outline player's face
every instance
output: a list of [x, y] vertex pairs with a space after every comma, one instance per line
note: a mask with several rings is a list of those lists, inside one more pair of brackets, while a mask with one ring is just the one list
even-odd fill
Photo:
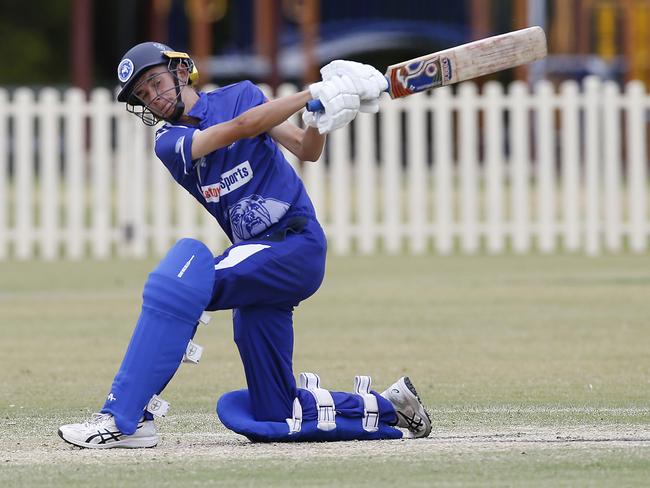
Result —
[[161, 65], [153, 67], [143, 73], [135, 87], [133, 93], [144, 105], [154, 112], [154, 114], [164, 119], [172, 115], [176, 102], [176, 93], [174, 80], [166, 66]]

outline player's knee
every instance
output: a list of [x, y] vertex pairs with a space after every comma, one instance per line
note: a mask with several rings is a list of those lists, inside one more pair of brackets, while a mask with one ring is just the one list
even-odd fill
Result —
[[211, 299], [214, 280], [214, 273], [213, 256], [209, 249], [200, 241], [192, 239], [182, 239], [175, 244], [150, 274], [144, 288], [143, 295], [143, 306], [196, 323]]

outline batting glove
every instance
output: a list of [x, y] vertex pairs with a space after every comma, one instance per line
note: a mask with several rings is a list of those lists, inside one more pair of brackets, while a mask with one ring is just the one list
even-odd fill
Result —
[[335, 60], [330, 63], [321, 69], [321, 74], [324, 81], [329, 80], [334, 77], [341, 77], [346, 76], [351, 79], [361, 100], [360, 111], [368, 113], [376, 113], [379, 109], [379, 98], [382, 92], [388, 88], [388, 82], [383, 74], [382, 74], [372, 66], [352, 61], [340, 60]]
[[359, 111], [360, 103], [360, 99], [353, 82], [348, 76], [334, 76], [329, 80], [315, 83], [309, 86], [309, 89], [312, 97], [320, 100], [324, 108], [324, 112], [310, 113], [307, 115], [303, 112], [303, 120], [307, 126], [317, 127], [321, 134], [328, 133], [346, 125], [354, 119]]

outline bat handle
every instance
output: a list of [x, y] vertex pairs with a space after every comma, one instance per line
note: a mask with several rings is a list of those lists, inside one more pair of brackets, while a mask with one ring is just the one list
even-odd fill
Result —
[[320, 112], [324, 111], [324, 107], [320, 100], [318, 99], [313, 99], [309, 101], [308, 101], [305, 106], [306, 110], [310, 112]]

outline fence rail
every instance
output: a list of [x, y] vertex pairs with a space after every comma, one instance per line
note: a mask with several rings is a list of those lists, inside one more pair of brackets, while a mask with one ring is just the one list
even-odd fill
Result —
[[[642, 83], [633, 82], [624, 87], [590, 77], [581, 85], [568, 81], [556, 88], [550, 82], [542, 82], [532, 90], [518, 81], [506, 88], [495, 82], [486, 83], [481, 91], [472, 83], [461, 84], [455, 92], [447, 88], [398, 100], [383, 100], [379, 116], [361, 114], [350, 128], [330, 134], [325, 155], [316, 163], [301, 163], [288, 153], [287, 158], [306, 183], [335, 253], [476, 253], [583, 252], [590, 255], [606, 252], [646, 252], [649, 231], [648, 208], [647, 142], [649, 98]], [[114, 255], [133, 257], [163, 254], [179, 237], [192, 236], [205, 241], [215, 252], [229, 244], [210, 216], [174, 182], [152, 152], [153, 132], [123, 110], [107, 89], [95, 89], [87, 99], [80, 90], [20, 89], [10, 94], [0, 89], [0, 260], [107, 258]], [[296, 90], [291, 86], [283, 86], [281, 95]]]

